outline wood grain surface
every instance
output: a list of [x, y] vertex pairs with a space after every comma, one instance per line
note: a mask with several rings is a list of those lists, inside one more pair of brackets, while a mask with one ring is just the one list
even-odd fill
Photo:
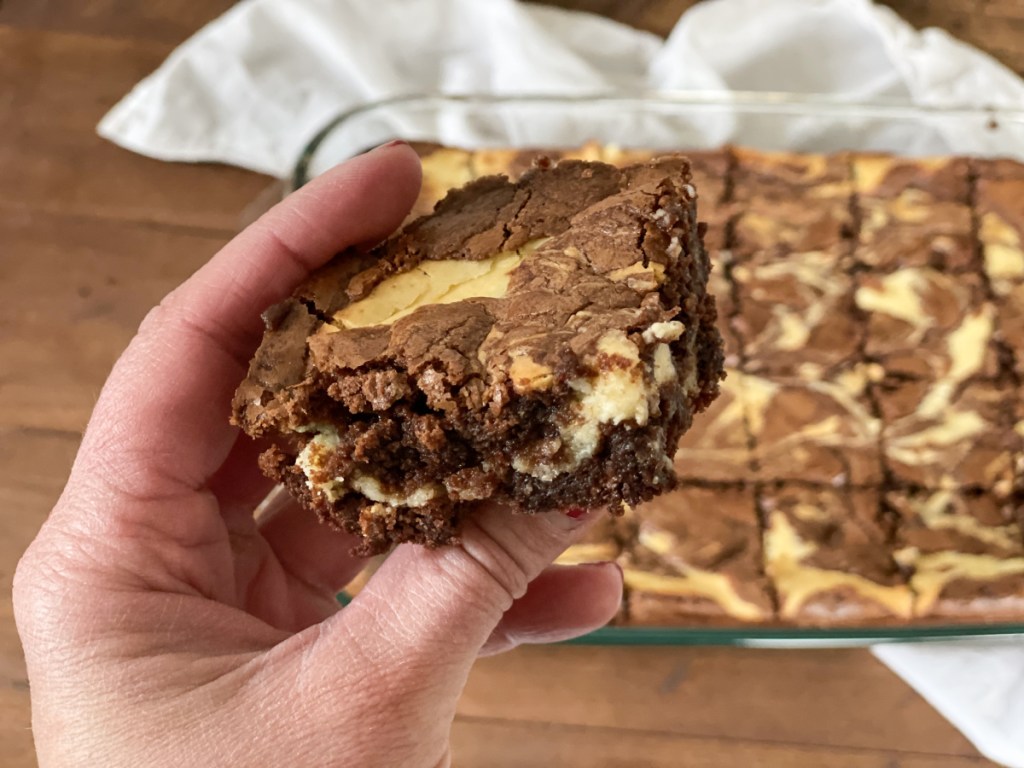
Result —
[[[34, 765], [29, 716], [29, 689], [12, 616], [10, 585], [15, 564], [60, 493], [90, 411], [108, 371], [148, 308], [199, 266], [279, 191], [277, 181], [222, 166], [159, 163], [129, 153], [97, 139], [93, 127], [106, 110], [201, 25], [231, 7], [231, 0], [7, 0], [0, 4], [0, 365], [0, 765], [11, 768]], [[530, 648], [480, 662], [469, 681], [454, 732], [457, 766], [767, 766], [877, 768], [957, 768], [990, 764], [928, 705], [865, 651], [765, 651], [716, 648], [608, 648], [578, 647]], [[1014, 69], [1024, 72], [1024, 0], [966, 1], [893, 0], [890, 4], [917, 25], [938, 24], [988, 50]], [[664, 35], [690, 3], [685, 0], [564, 0], [554, 4], [590, 10]]]

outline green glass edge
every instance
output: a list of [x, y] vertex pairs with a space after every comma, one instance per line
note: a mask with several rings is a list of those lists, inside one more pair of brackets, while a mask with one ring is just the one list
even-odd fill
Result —
[[[817, 641], [825, 643], [918, 642], [949, 639], [1024, 635], [1024, 624], [991, 624], [987, 625], [961, 625], [894, 627], [810, 628], [790, 627], [784, 628], [738, 627], [716, 628], [686, 627], [631, 627], [609, 626], [565, 643], [570, 645], [623, 646], [739, 645], [788, 641]], [[344, 606], [352, 600], [348, 594], [338, 593], [337, 600]]]
[[606, 627], [567, 643], [579, 645], [739, 645], [783, 641], [819, 641], [824, 643], [919, 642], [935, 640], [1016, 635], [1024, 634], [1024, 624], [1007, 624], [1003, 625], [984, 625], [848, 628], [691, 628], [669, 627]]

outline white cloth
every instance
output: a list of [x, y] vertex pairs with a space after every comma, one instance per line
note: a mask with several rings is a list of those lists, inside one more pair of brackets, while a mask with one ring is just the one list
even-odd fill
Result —
[[1013, 768], [1024, 766], [1024, 644], [1020, 639], [1004, 640], [994, 639], [935, 643], [878, 645], [872, 649], [874, 654], [915, 689], [966, 736], [986, 756], [997, 763]]
[[[328, 120], [347, 107], [390, 96], [429, 91], [513, 93], [605, 91], [615, 89], [766, 90], [830, 94], [853, 100], [903, 99], [920, 104], [1024, 105], [1024, 82], [988, 56], [935, 29], [918, 33], [888, 10], [865, 0], [714, 0], [697, 5], [683, 16], [667, 41], [595, 16], [503, 0], [244, 0], [186, 42], [106, 116], [98, 128], [102, 135], [132, 150], [165, 160], [220, 161], [279, 176], [287, 176], [304, 145]], [[987, 643], [966, 646], [960, 643], [875, 647], [875, 654], [913, 686], [991, 758], [1014, 768], [1024, 768], [1024, 644]], [[998, 147], [1021, 154], [1024, 147]]]
[[164, 160], [220, 161], [283, 177], [289, 173], [302, 147], [331, 118], [348, 107], [385, 97], [420, 92], [594, 92], [614, 89], [767, 90], [833, 94], [859, 100], [908, 99], [916, 102], [1014, 106], [1024, 104], [1024, 83], [995, 60], [935, 29], [919, 34], [892, 13], [865, 0], [720, 0], [699, 4], [684, 15], [667, 41], [596, 16], [504, 0], [244, 0], [187, 41], [107, 115], [99, 126], [101, 135], [132, 150]]

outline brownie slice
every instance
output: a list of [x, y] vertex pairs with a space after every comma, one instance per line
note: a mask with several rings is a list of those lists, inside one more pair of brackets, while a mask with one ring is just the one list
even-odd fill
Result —
[[1024, 613], [1024, 545], [1015, 505], [983, 491], [974, 493], [951, 489], [923, 491], [895, 491], [887, 494], [887, 502], [899, 517], [896, 558], [911, 573], [910, 584], [915, 594], [914, 617], [979, 622], [1019, 619]]
[[786, 258], [790, 255], [817, 251], [830, 256], [838, 271], [850, 258], [844, 238], [853, 230], [853, 218], [850, 208], [853, 193], [848, 156], [842, 154], [828, 155], [762, 151], [737, 147], [734, 151], [735, 165], [732, 178], [732, 204], [735, 211], [730, 245], [738, 263], [764, 263]]
[[908, 619], [912, 611], [912, 594], [892, 553], [887, 546], [887, 533], [879, 518], [881, 498], [877, 489], [815, 488], [790, 484], [766, 487], [760, 499], [765, 520], [765, 568], [778, 597], [780, 619], [801, 624], [837, 625]]
[[882, 365], [888, 374], [911, 378], [938, 379], [949, 378], [996, 377], [999, 366], [998, 351], [993, 341], [996, 310], [986, 299], [981, 277], [969, 274], [955, 275], [928, 268], [906, 267], [890, 274], [864, 273], [857, 275], [856, 304], [866, 318], [865, 354]]
[[672, 456], [680, 435], [715, 397], [722, 370], [722, 344], [715, 326], [715, 304], [706, 290], [710, 265], [700, 239], [688, 163], [682, 157], [667, 157], [620, 170], [606, 164], [572, 161], [531, 169], [515, 184], [504, 177], [485, 177], [447, 195], [432, 215], [416, 220], [368, 254], [344, 252], [268, 314], [267, 334], [234, 401], [234, 418], [250, 435], [269, 438], [275, 445], [261, 458], [263, 469], [323, 518], [363, 538], [362, 552], [372, 554], [404, 540], [439, 546], [456, 540], [460, 521], [477, 501], [494, 499], [529, 513], [572, 506], [619, 508], [648, 499], [674, 486]]
[[1015, 469], [1024, 439], [1014, 428], [1015, 386], [980, 381], [963, 384], [951, 380], [929, 381], [886, 380], [878, 385], [876, 395], [885, 423], [882, 436], [885, 460], [890, 474], [899, 484], [937, 489], [971, 489], [988, 491], [1000, 498], [1011, 498], [1015, 492]]
[[874, 413], [866, 391], [869, 374], [865, 366], [850, 370], [830, 381], [773, 380], [754, 376], [745, 378], [746, 418], [754, 443], [753, 457], [758, 479], [768, 482], [787, 480], [833, 486], [852, 485], [859, 486], [874, 485], [883, 481], [880, 443], [881, 423]]
[[853, 277], [836, 269], [836, 255], [821, 251], [789, 254], [786, 258], [766, 263], [737, 264], [731, 272], [738, 294], [738, 312], [732, 325], [741, 340], [746, 371], [772, 377], [795, 377], [807, 380], [819, 379], [857, 359], [863, 336], [860, 319], [854, 308]]
[[853, 156], [853, 172], [860, 226], [856, 257], [860, 264], [883, 272], [906, 267], [931, 267], [952, 273], [970, 270], [976, 265], [972, 233], [972, 216], [969, 204], [968, 162], [963, 158], [948, 157], [908, 158], [877, 154], [858, 154]]
[[774, 613], [766, 579], [761, 571], [761, 548], [755, 499], [752, 488], [744, 486], [701, 487], [684, 483], [674, 491], [642, 505], [624, 517], [620, 523], [628, 544], [619, 560], [628, 594], [628, 615], [631, 623], [640, 625], [705, 624], [727, 625], [769, 621]]

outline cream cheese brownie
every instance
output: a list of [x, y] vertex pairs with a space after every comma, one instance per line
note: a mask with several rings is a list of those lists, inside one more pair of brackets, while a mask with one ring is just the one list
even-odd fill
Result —
[[859, 227], [856, 255], [858, 263], [884, 272], [908, 267], [932, 267], [950, 272], [962, 272], [975, 268], [975, 256], [972, 232], [972, 217], [969, 205], [969, 167], [966, 159], [947, 157], [925, 158], [903, 158], [890, 155], [854, 154], [852, 163]]
[[849, 260], [848, 247], [844, 240], [852, 232], [853, 220], [850, 203], [852, 195], [849, 161], [846, 155], [799, 154], [782, 152], [763, 152], [745, 148], [734, 148], [735, 165], [730, 183], [734, 214], [730, 247], [737, 259], [752, 263], [773, 261], [791, 253], [822, 252], [832, 256], [838, 270]]
[[883, 481], [880, 441], [882, 424], [872, 410], [872, 404], [867, 396], [868, 374], [864, 367], [848, 370], [833, 381], [817, 380], [805, 381], [746, 376], [744, 387], [746, 419], [753, 438], [753, 457], [756, 479], [768, 482], [787, 480], [819, 484], [826, 487], [847, 485], [877, 485]]
[[1022, 453], [1021, 436], [1014, 429], [1014, 386], [980, 381], [961, 383], [951, 380], [931, 381], [885, 380], [877, 387], [876, 396], [885, 423], [882, 436], [884, 459], [893, 479], [901, 485], [934, 489], [968, 489], [985, 490], [1001, 498], [1011, 498], [1015, 492], [1018, 458]]
[[811, 380], [822, 378], [857, 359], [863, 344], [863, 327], [854, 305], [854, 279], [837, 268], [835, 255], [826, 252], [792, 253], [771, 263], [740, 263], [733, 266], [731, 276], [737, 288], [739, 308], [731, 325], [742, 341], [745, 371], [758, 374]]
[[635, 504], [673, 487], [673, 449], [694, 416], [715, 398], [723, 360], [712, 298], [705, 292], [710, 267], [697, 230], [694, 192], [685, 158], [669, 157], [619, 170], [604, 164], [570, 161], [532, 169], [514, 183], [502, 177], [485, 177], [447, 195], [431, 215], [415, 221], [368, 254], [343, 253], [271, 312], [264, 341], [234, 399], [234, 418], [250, 435], [270, 438], [275, 446], [262, 457], [263, 468], [324, 519], [362, 536], [366, 554], [405, 540], [440, 546], [456, 539], [460, 521], [475, 501], [506, 501], [524, 511]]
[[1024, 615], [1024, 543], [1014, 505], [983, 492], [969, 493], [952, 490], [896, 491], [887, 494], [887, 502], [899, 517], [895, 557], [911, 575], [910, 584], [914, 594], [914, 616], [918, 618], [987, 621], [1018, 619]]
[[996, 299], [997, 314], [996, 319], [996, 339], [1007, 349], [1009, 363], [1013, 368], [1016, 379], [1024, 384], [1024, 281], [1009, 286], [1005, 293]]
[[760, 502], [765, 520], [764, 544], [765, 570], [777, 595], [780, 619], [802, 624], [856, 624], [909, 619], [912, 613], [913, 596], [896, 561], [886, 545], [888, 534], [879, 519], [881, 499], [878, 490], [817, 488], [787, 484], [767, 487], [761, 493]]
[[628, 544], [619, 559], [628, 593], [628, 615], [630, 623], [642, 625], [687, 624], [736, 624], [770, 621], [774, 611], [767, 583], [761, 570], [761, 555], [755, 499], [751, 488], [743, 486], [701, 487], [684, 483], [679, 488], [631, 511], [618, 523]]
[[976, 217], [984, 271], [996, 295], [1005, 295], [1013, 286], [1024, 282], [1024, 200], [1021, 195], [1021, 189], [1024, 184], [1024, 165], [1004, 159], [991, 160], [974, 160]]
[[868, 357], [881, 363], [888, 374], [915, 378], [964, 380], [975, 377], [993, 378], [999, 375], [999, 353], [994, 341], [995, 307], [987, 301], [983, 283], [977, 275], [944, 273], [931, 268], [906, 267], [887, 274], [869, 272], [858, 274], [855, 302], [866, 318], [864, 352]]

